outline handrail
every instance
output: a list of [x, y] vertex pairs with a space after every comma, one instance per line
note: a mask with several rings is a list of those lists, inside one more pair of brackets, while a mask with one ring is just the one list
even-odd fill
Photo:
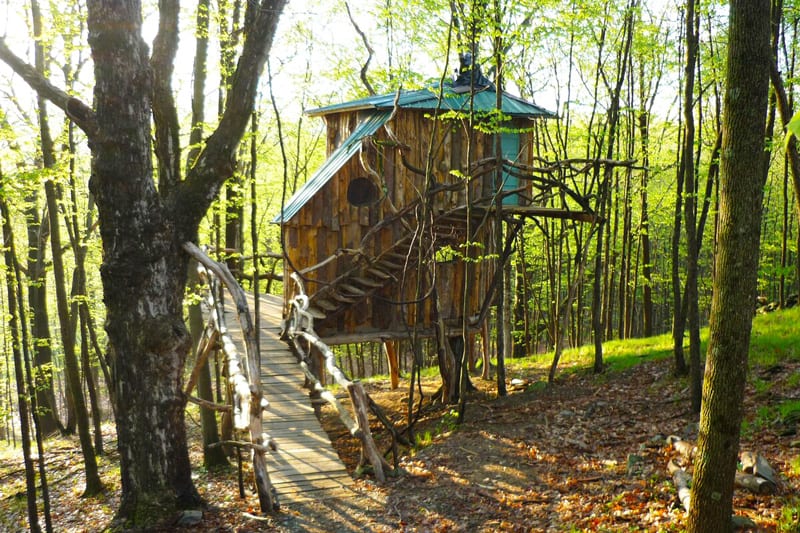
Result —
[[[379, 452], [370, 431], [368, 416], [369, 400], [361, 382], [349, 380], [336, 364], [335, 355], [332, 351], [318, 336], [314, 330], [314, 317], [309, 311], [309, 298], [305, 293], [304, 286], [299, 275], [294, 271], [291, 276], [297, 287], [297, 293], [290, 302], [291, 306], [286, 325], [286, 336], [290, 339], [298, 354], [303, 371], [313, 384], [314, 389], [321, 393], [321, 397], [330, 403], [337, 411], [341, 419], [352, 435], [360, 439], [362, 447], [362, 461], [365, 456], [371, 464], [376, 479], [381, 482], [385, 481], [384, 469], [393, 469]], [[317, 349], [325, 358], [325, 367], [337, 384], [347, 390], [351, 399], [356, 422], [349, 414], [331, 392], [324, 388], [319, 379], [311, 372], [308, 363], [311, 347]], [[306, 350], [302, 345], [301, 338], [309, 344]]]
[[[238, 284], [225, 264], [214, 261], [191, 242], [187, 242], [183, 244], [184, 250], [198, 262], [198, 269], [202, 268], [207, 276], [214, 276], [224, 284], [235, 302], [237, 314], [245, 339], [244, 367], [224, 322], [222, 306], [211, 290], [209, 295], [211, 306], [210, 327], [218, 331], [225, 355], [228, 372], [228, 379], [234, 391], [233, 404], [233, 420], [235, 429], [242, 431], [249, 430], [250, 442], [243, 444], [251, 448], [255, 482], [262, 512], [267, 513], [279, 510], [279, 505], [267, 472], [265, 453], [266, 447], [275, 450], [276, 444], [263, 428], [263, 412], [269, 405], [260, 388], [259, 350], [252, 319], [250, 315], [244, 291]], [[202, 363], [199, 359], [196, 364]]]

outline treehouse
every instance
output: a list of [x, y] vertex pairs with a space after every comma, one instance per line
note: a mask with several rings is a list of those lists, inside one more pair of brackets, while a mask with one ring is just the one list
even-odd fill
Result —
[[464, 327], [477, 328], [492, 298], [499, 253], [496, 244], [497, 213], [511, 221], [533, 216], [554, 216], [588, 220], [590, 209], [556, 209], [545, 199], [564, 191], [556, 179], [531, 179], [531, 170], [539, 159], [539, 120], [554, 118], [554, 114], [534, 104], [504, 92], [500, 99], [500, 114], [495, 87], [478, 72], [463, 68], [458, 79], [420, 89], [364, 98], [308, 111], [309, 115], [323, 118], [327, 128], [327, 160], [285, 204], [282, 213], [272, 222], [281, 223], [285, 249], [285, 300], [287, 307], [299, 288], [288, 280], [292, 273], [302, 279], [317, 335], [329, 344], [407, 337], [410, 327], [422, 335], [433, 335], [437, 328], [450, 337]]

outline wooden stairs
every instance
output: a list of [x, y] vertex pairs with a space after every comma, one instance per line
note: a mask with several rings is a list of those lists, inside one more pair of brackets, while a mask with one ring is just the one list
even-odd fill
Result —
[[[417, 270], [420, 249], [429, 244], [429, 239], [420, 239], [416, 233], [417, 227], [416, 218], [407, 211], [387, 221], [385, 225], [365, 238], [361, 245], [370, 238], [376, 239], [384, 232], [392, 231], [399, 226], [403, 235], [389, 248], [374, 256], [360, 255], [346, 272], [323, 286], [309, 297], [309, 311], [315, 319], [324, 319], [337, 314], [369, 298], [379, 290], [400, 280], [403, 270]], [[449, 211], [434, 218], [433, 233], [439, 242], [452, 241], [455, 233], [462, 232], [465, 225], [465, 216]]]

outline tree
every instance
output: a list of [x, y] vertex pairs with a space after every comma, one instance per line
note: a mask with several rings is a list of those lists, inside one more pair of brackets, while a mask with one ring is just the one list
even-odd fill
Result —
[[704, 382], [699, 437], [688, 529], [697, 532], [720, 532], [723, 523], [731, 530], [732, 493], [737, 460], [750, 335], [756, 289], [765, 166], [764, 131], [766, 116], [770, 58], [770, 0], [734, 0], [730, 3], [727, 84], [724, 98], [723, 141], [721, 167], [719, 234], [710, 322], [710, 334]]
[[[107, 312], [108, 356], [112, 372], [111, 394], [114, 402], [121, 464], [122, 494], [118, 518], [138, 527], [168, 516], [175, 507], [187, 508], [201, 503], [191, 478], [184, 423], [185, 399], [181, 391], [183, 369], [191, 343], [184, 321], [182, 307], [189, 259], [181, 244], [197, 239], [198, 225], [226, 179], [233, 173], [236, 150], [249, 121], [256, 95], [258, 81], [286, 0], [264, 0], [247, 2], [242, 50], [223, 114], [216, 130], [205, 140], [205, 148], [182, 180], [178, 121], [171, 85], [172, 70], [178, 42], [178, 2], [160, 2], [159, 29], [153, 45], [152, 59], [142, 36], [142, 6], [140, 0], [89, 0], [87, 26], [94, 67], [94, 105], [90, 107], [51, 84], [0, 42], [0, 57], [33, 88], [63, 110], [86, 133], [92, 157], [90, 189], [96, 199], [103, 250], [101, 273]], [[151, 120], [155, 127], [155, 152], [158, 164], [158, 188], [154, 180]]]
[[[31, 437], [29, 411], [29, 396], [30, 390], [26, 390], [26, 385], [24, 374], [21, 337], [20, 332], [20, 316], [15, 285], [14, 267], [16, 259], [10, 216], [3, 188], [0, 192], [0, 210], [5, 264], [7, 269], [6, 278], [6, 285], [8, 300], [8, 328], [11, 332], [12, 340], [12, 346], [22, 442], [22, 447], [25, 469], [28, 520], [31, 532], [37, 533], [41, 531], [38, 515], [36, 499], [37, 491], [34, 464], [30, 449]], [[2, 171], [0, 171], [0, 180], [2, 180]]]

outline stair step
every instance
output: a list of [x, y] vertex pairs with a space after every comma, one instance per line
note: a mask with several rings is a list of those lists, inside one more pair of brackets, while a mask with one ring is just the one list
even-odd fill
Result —
[[393, 277], [391, 274], [379, 268], [375, 267], [371, 267], [364, 270], [365, 273], [382, 280], [388, 280]]
[[381, 259], [375, 264], [380, 267], [387, 270], [401, 270], [403, 267], [403, 263], [399, 264], [388, 260], [389, 259]]
[[[369, 278], [358, 276], [352, 276], [352, 281], [363, 287], [370, 288], [377, 288], [383, 286], [384, 282]], [[384, 279], [388, 279], [390, 277], [388, 273]]]
[[354, 296], [348, 296], [334, 290], [335, 291], [331, 291], [330, 296], [337, 301], [344, 303], [356, 303], [358, 300], [358, 298]]
[[388, 258], [393, 260], [397, 260], [403, 263], [413, 257], [405, 253], [399, 253], [395, 251], [391, 251], [393, 252], [388, 252], [382, 255], [382, 258]]
[[327, 299], [322, 298], [320, 299], [315, 299], [314, 302], [315, 305], [325, 311], [335, 311], [339, 306]]
[[346, 296], [361, 297], [367, 294], [361, 289], [355, 286], [345, 283], [340, 283], [339, 287]]

